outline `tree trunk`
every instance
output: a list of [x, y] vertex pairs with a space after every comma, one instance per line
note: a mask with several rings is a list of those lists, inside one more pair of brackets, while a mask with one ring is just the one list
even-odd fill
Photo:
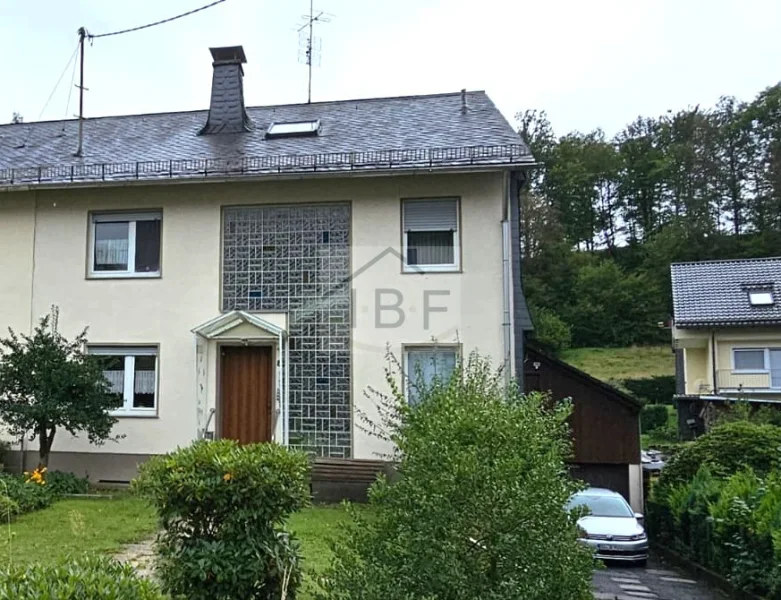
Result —
[[38, 432], [39, 444], [39, 467], [48, 467], [49, 457], [56, 429], [52, 427], [50, 430], [45, 427], [41, 427]]

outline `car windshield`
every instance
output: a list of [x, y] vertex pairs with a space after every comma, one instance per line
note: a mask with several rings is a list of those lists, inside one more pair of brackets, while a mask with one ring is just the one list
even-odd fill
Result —
[[571, 499], [567, 506], [568, 510], [572, 510], [580, 507], [586, 507], [591, 516], [604, 517], [634, 517], [633, 513], [625, 501], [621, 498], [610, 496], [602, 496], [578, 494]]

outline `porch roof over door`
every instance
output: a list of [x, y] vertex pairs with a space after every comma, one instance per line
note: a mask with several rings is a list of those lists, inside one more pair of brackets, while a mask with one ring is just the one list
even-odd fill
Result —
[[238, 310], [225, 313], [206, 322], [191, 330], [193, 333], [206, 339], [215, 339], [242, 325], [248, 325], [257, 330], [261, 337], [286, 337], [287, 333], [286, 329], [278, 324], [273, 323], [270, 318], [265, 318], [261, 315]]

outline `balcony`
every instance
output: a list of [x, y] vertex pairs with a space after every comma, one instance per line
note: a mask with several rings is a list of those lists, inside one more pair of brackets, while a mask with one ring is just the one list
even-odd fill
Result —
[[729, 369], [717, 370], [717, 382], [719, 391], [742, 391], [749, 392], [776, 391], [781, 392], [781, 372], [775, 370], [771, 371], [746, 373], [742, 372], [736, 372]]

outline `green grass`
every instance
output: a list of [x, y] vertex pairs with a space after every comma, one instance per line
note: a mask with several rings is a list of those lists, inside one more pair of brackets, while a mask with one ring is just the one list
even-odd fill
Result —
[[653, 448], [661, 446], [668, 446], [679, 442], [677, 434], [678, 430], [678, 416], [676, 408], [671, 405], [665, 405], [668, 412], [668, 420], [666, 426], [651, 431], [647, 433], [641, 434], [641, 447], [644, 449]]
[[595, 377], [604, 381], [615, 382], [627, 379], [675, 375], [674, 355], [669, 346], [634, 346], [625, 348], [583, 348], [571, 349], [563, 352], [561, 357], [565, 361]]
[[289, 521], [289, 527], [298, 537], [301, 543], [304, 562], [304, 579], [303, 588], [298, 596], [300, 600], [311, 600], [317, 588], [315, 581], [315, 576], [329, 566], [332, 554], [328, 540], [338, 534], [339, 524], [349, 519], [346, 509], [340, 505], [334, 506], [317, 506], [306, 509], [293, 515]]
[[[136, 542], [150, 537], [156, 531], [156, 519], [153, 510], [141, 499], [125, 494], [119, 494], [110, 499], [68, 499], [57, 502], [49, 508], [20, 516], [10, 525], [10, 556], [12, 562], [23, 564], [34, 562], [51, 563], [67, 555], [88, 552], [112, 552], [118, 550], [122, 544]], [[0, 564], [7, 563], [9, 555], [9, 540], [8, 525], [1, 524], [0, 529]]]

